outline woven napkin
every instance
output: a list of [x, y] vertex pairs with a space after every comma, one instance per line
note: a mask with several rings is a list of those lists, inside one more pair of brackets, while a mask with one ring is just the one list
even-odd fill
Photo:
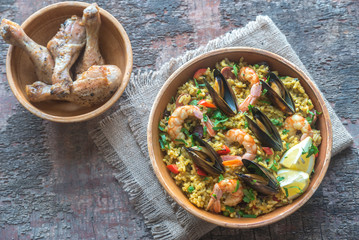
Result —
[[[268, 16], [258, 16], [255, 21], [248, 23], [245, 27], [237, 29], [211, 41], [206, 45], [195, 50], [186, 52], [183, 56], [170, 60], [157, 71], [140, 71], [133, 75], [129, 85], [126, 90], [127, 98], [120, 102], [120, 110], [100, 122], [98, 128], [92, 132], [93, 139], [107, 162], [119, 171], [115, 177], [123, 184], [124, 190], [129, 193], [130, 198], [135, 208], [144, 216], [146, 225], [150, 228], [155, 239], [198, 239], [216, 226], [203, 221], [193, 216], [178, 205], [167, 195], [157, 179], [152, 169], [147, 148], [147, 142], [146, 130], [151, 106], [160, 88], [172, 73], [187, 61], [203, 53], [219, 48], [245, 46], [264, 49], [275, 53], [289, 60], [295, 64], [310, 76], [302, 63], [287, 41], [285, 37]], [[348, 146], [352, 143], [352, 138], [334, 112], [329, 103], [325, 100], [331, 118], [333, 129], [333, 156]]]

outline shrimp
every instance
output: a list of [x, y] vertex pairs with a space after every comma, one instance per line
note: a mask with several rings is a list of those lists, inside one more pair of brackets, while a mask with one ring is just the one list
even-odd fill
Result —
[[246, 150], [246, 152], [242, 157], [243, 159], [254, 160], [254, 159], [256, 156], [257, 150], [257, 146], [253, 138], [247, 133], [246, 133], [239, 129], [232, 129], [228, 131], [225, 136], [230, 141], [235, 141], [242, 145], [243, 145]]
[[244, 101], [240, 104], [239, 109], [242, 112], [248, 111], [248, 107], [250, 104], [253, 105], [255, 104], [257, 100], [260, 96], [262, 91], [262, 87], [260, 83], [259, 78], [255, 71], [251, 68], [247, 67], [242, 67], [240, 70], [239, 75], [239, 79], [243, 81], [247, 81], [251, 84], [251, 88], [250, 93]]
[[308, 137], [313, 137], [313, 132], [311, 127], [308, 121], [303, 117], [299, 115], [295, 114], [286, 118], [284, 126], [285, 129], [289, 130], [289, 134], [291, 135], [295, 135], [297, 131], [301, 131], [302, 132], [301, 141]]
[[226, 193], [225, 199], [222, 203], [228, 206], [235, 206], [242, 201], [244, 195], [242, 189], [243, 191], [243, 188], [239, 180], [231, 179], [225, 179], [214, 185], [213, 190], [211, 194], [211, 198], [209, 202], [207, 207], [207, 211], [210, 210], [218, 214], [221, 210], [221, 205], [220, 198], [221, 200], [223, 194]]
[[181, 131], [184, 120], [191, 116], [192, 116], [200, 120], [201, 120], [201, 124], [207, 127], [207, 131], [211, 137], [215, 135], [212, 124], [208, 118], [207, 121], [202, 120], [204, 119], [203, 114], [197, 106], [191, 105], [184, 105], [186, 106], [181, 106], [175, 109], [175, 110], [172, 114], [168, 122], [168, 127], [167, 127], [169, 135], [170, 135], [171, 139], [183, 139], [184, 135]]

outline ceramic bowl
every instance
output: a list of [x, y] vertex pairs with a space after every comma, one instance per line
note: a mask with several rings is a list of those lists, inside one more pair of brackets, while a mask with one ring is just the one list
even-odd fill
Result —
[[[7, 56], [6, 63], [6, 68], [7, 78], [12, 91], [21, 104], [28, 110], [37, 116], [45, 119], [57, 122], [75, 122], [84, 121], [97, 116], [101, 114], [111, 107], [121, 96], [129, 81], [133, 63], [131, 43], [122, 25], [108, 12], [100, 8], [102, 25], [101, 23], [99, 43], [101, 52], [107, 64], [117, 65], [122, 70], [122, 82], [120, 86], [111, 98], [106, 102], [99, 106], [93, 107], [80, 107], [75, 104], [67, 102], [51, 101], [37, 103], [33, 103], [29, 101], [26, 95], [25, 88], [26, 84], [31, 84], [37, 80], [33, 65], [28, 56], [23, 50], [17, 47], [10, 46]], [[90, 4], [81, 2], [60, 2], [46, 7], [37, 11], [33, 14], [21, 25], [28, 36], [41, 45], [46, 46], [48, 41], [55, 35], [64, 21], [74, 15], [82, 17], [83, 11]]]
[[[151, 161], [154, 171], [163, 187], [174, 200], [185, 209], [199, 218], [221, 226], [235, 228], [254, 228], [270, 224], [280, 220], [288, 216], [298, 209], [309, 200], [321, 183], [327, 170], [330, 160], [332, 144], [332, 129], [328, 111], [325, 105], [323, 98], [318, 89], [304, 72], [294, 65], [285, 59], [273, 53], [259, 49], [247, 48], [227, 48], [213, 51], [202, 55], [186, 63], [171, 75], [159, 92], [153, 105], [150, 116], [147, 134], [148, 148]], [[307, 190], [290, 204], [279, 208], [270, 213], [254, 218], [231, 218], [209, 212], [199, 208], [192, 204], [185, 195], [172, 178], [163, 160], [163, 154], [160, 149], [159, 140], [159, 132], [158, 125], [167, 104], [171, 99], [171, 97], [176, 95], [177, 88], [191, 78], [197, 69], [210, 67], [214, 69], [215, 63], [225, 58], [238, 62], [242, 56], [250, 64], [254, 64], [261, 61], [266, 61], [272, 69], [278, 70], [279, 74], [291, 76], [299, 79], [306, 92], [312, 100], [316, 110], [322, 113], [316, 126], [321, 130], [322, 138], [322, 142], [319, 148], [319, 155], [316, 160], [315, 169], [315, 173], [312, 175], [311, 182]]]

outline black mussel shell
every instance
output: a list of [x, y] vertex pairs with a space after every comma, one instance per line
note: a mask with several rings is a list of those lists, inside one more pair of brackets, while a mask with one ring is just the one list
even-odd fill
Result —
[[261, 142], [262, 146], [273, 148], [275, 151], [279, 151], [283, 150], [282, 140], [279, 133], [277, 129], [270, 120], [267, 116], [258, 109], [256, 107], [252, 107], [251, 110], [253, 117], [254, 121], [251, 119], [246, 115], [245, 116], [249, 127], [258, 140]]
[[238, 112], [238, 106], [236, 97], [232, 89], [229, 85], [227, 81], [221, 73], [216, 68], [214, 71], [215, 84], [217, 85], [218, 91], [218, 93], [205, 79], [204, 81], [209, 93], [211, 96], [214, 103], [222, 112], [228, 116], [233, 116], [237, 114]]
[[289, 115], [293, 115], [295, 112], [295, 105], [292, 97], [282, 82], [277, 76], [277, 75], [272, 72], [270, 72], [267, 77], [267, 81], [260, 80], [262, 84], [263, 89], [267, 89], [267, 95], [271, 102], [275, 105], [282, 111]]
[[241, 179], [248, 185], [258, 192], [268, 195], [273, 195], [279, 192], [279, 184], [275, 177], [265, 168], [257, 163], [250, 160], [245, 159], [241, 159], [244, 165], [249, 173], [250, 174], [238, 174], [237, 172], [237, 176]]
[[194, 136], [194, 140], [198, 142], [199, 143], [199, 147], [184, 147], [188, 154], [196, 165], [208, 173], [212, 175], [217, 175], [223, 173], [224, 173], [224, 167], [222, 163], [222, 161], [218, 153], [206, 142], [201, 139], [195, 135]]

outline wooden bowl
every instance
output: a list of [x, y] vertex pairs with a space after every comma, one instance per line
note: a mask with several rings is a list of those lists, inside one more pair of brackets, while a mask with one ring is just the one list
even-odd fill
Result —
[[[152, 108], [148, 126], [147, 139], [150, 158], [155, 172], [161, 184], [173, 199], [185, 209], [194, 215], [204, 220], [221, 226], [235, 228], [253, 228], [271, 224], [284, 218], [300, 208], [314, 193], [323, 179], [328, 167], [331, 155], [332, 141], [332, 129], [328, 111], [322, 97], [317, 88], [305, 73], [293, 64], [281, 57], [273, 53], [259, 49], [249, 48], [227, 48], [213, 51], [202, 55], [186, 63], [170, 76], [161, 89], [157, 96]], [[271, 68], [279, 71], [279, 75], [286, 75], [298, 78], [307, 93], [313, 102], [315, 109], [322, 113], [317, 125], [321, 131], [322, 137], [322, 142], [319, 148], [319, 155], [316, 161], [315, 170], [308, 188], [300, 197], [294, 200], [291, 204], [278, 208], [272, 212], [255, 218], [231, 218], [205, 211], [192, 204], [185, 195], [172, 178], [163, 160], [163, 154], [160, 149], [159, 140], [159, 133], [158, 126], [164, 110], [171, 97], [176, 95], [177, 88], [191, 78], [197, 69], [210, 67], [214, 69], [215, 63], [225, 58], [238, 62], [242, 56], [250, 65], [262, 61], [268, 62]]]
[[[116, 65], [122, 70], [122, 82], [119, 88], [108, 101], [99, 106], [91, 107], [81, 107], [73, 103], [56, 101], [49, 101], [37, 103], [33, 103], [28, 100], [25, 90], [25, 86], [37, 81], [33, 64], [27, 54], [21, 48], [10, 46], [7, 56], [6, 65], [7, 78], [12, 91], [21, 104], [27, 109], [38, 117], [57, 122], [77, 122], [87, 120], [101, 114], [111, 107], [121, 96], [129, 81], [133, 63], [132, 52], [130, 41], [122, 25], [111, 14], [100, 8], [101, 20], [101, 24], [99, 41], [100, 49], [106, 64], [111, 64]], [[61, 2], [46, 7], [37, 11], [33, 14], [21, 25], [28, 36], [41, 45], [46, 46], [48, 41], [54, 36], [66, 19], [74, 15], [82, 17], [83, 10], [91, 4], [80, 2]]]

